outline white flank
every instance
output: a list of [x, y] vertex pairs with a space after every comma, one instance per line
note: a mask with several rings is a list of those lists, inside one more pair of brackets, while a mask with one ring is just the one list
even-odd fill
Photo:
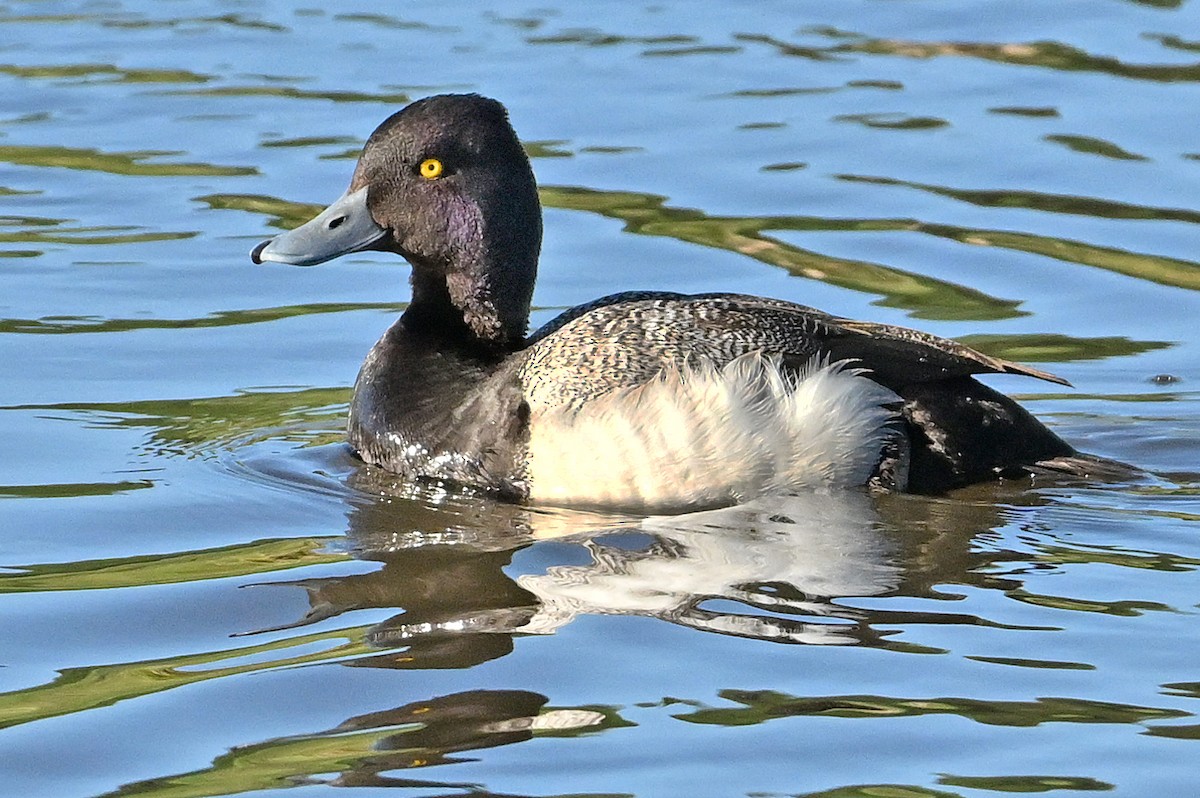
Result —
[[753, 352], [718, 368], [702, 363], [668, 371], [649, 383], [608, 393], [575, 411], [558, 408], [533, 408], [528, 461], [531, 499], [539, 503], [665, 510], [720, 506], [748, 501], [760, 496], [818, 488], [837, 488], [864, 485], [872, 474], [889, 431], [885, 426], [894, 414], [880, 405], [898, 401], [894, 394], [865, 377], [860, 370], [814, 359], [796, 380], [780, 373], [778, 360]]

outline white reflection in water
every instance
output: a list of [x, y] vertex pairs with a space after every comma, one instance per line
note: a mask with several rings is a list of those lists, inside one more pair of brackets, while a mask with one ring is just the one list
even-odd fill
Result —
[[[848, 612], [829, 601], [841, 597], [878, 595], [895, 589], [900, 583], [901, 570], [892, 560], [892, 548], [880, 533], [874, 508], [866, 494], [844, 493], [768, 497], [746, 505], [676, 516], [647, 518], [639, 526], [645, 537], [624, 531], [583, 540], [592, 560], [584, 565], [559, 565], [517, 578], [518, 585], [537, 596], [541, 604], [522, 632], [553, 633], [582, 614], [645, 615], [711, 631], [740, 636], [810, 644], [845, 644], [858, 642], [852, 627], [842, 623], [802, 622], [772, 614], [844, 617]], [[728, 599], [740, 605], [735, 612], [714, 599]], [[719, 610], [704, 606], [709, 603], [722, 605]]]

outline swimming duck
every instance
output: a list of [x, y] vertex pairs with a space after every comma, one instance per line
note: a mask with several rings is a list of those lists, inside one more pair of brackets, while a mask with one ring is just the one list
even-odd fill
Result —
[[363, 460], [409, 479], [449, 480], [523, 502], [668, 512], [733, 504], [776, 493], [870, 485], [891, 490], [932, 493], [987, 479], [1052, 469], [1083, 473], [1090, 462], [1006, 396], [974, 380], [976, 373], [1011, 373], [1067, 384], [1053, 374], [981, 353], [956, 342], [902, 327], [846, 319], [791, 302], [730, 293], [686, 294], [640, 291], [613, 294], [566, 311], [528, 337], [526, 333], [541, 241], [541, 210], [533, 171], [501, 103], [466, 94], [433, 96], [415, 102], [386, 119], [367, 140], [346, 193], [310, 222], [255, 246], [251, 260], [310, 265], [362, 249], [396, 252], [411, 264], [412, 301], [370, 351], [357, 378], [348, 421], [349, 443]]

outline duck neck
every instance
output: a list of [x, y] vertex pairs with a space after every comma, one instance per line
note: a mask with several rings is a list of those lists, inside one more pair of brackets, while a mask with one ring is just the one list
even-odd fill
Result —
[[478, 255], [464, 259], [468, 265], [452, 263], [435, 265], [412, 260], [412, 301], [403, 315], [406, 328], [457, 343], [469, 349], [477, 349], [496, 354], [502, 354], [516, 350], [525, 338], [536, 268], [536, 252], [521, 259], [506, 258], [502, 261]]

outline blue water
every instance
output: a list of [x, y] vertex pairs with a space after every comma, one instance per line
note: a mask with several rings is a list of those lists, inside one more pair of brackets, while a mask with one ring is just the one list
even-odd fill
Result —
[[[334, 5], [139, 1], [0, 5], [0, 795], [26, 796], [334, 794], [585, 796], [981, 796], [1014, 793], [1192, 795], [1200, 782], [1200, 579], [1200, 256], [1200, 8], [1187, 0], [1062, 0], [655, 3]], [[619, 289], [726, 290], [782, 297], [843, 315], [921, 328], [1062, 374], [1074, 389], [1015, 378], [992, 379], [1081, 449], [1142, 466], [1149, 475], [1131, 484], [988, 484], [943, 497], [804, 497], [688, 518], [605, 517], [518, 508], [442, 488], [406, 489], [356, 463], [340, 440], [349, 391], [362, 356], [407, 300], [407, 266], [374, 252], [311, 269], [250, 265], [250, 247], [342, 194], [364, 137], [408, 100], [442, 91], [477, 91], [503, 100], [532, 156], [547, 213], [534, 325], [569, 306]]]

